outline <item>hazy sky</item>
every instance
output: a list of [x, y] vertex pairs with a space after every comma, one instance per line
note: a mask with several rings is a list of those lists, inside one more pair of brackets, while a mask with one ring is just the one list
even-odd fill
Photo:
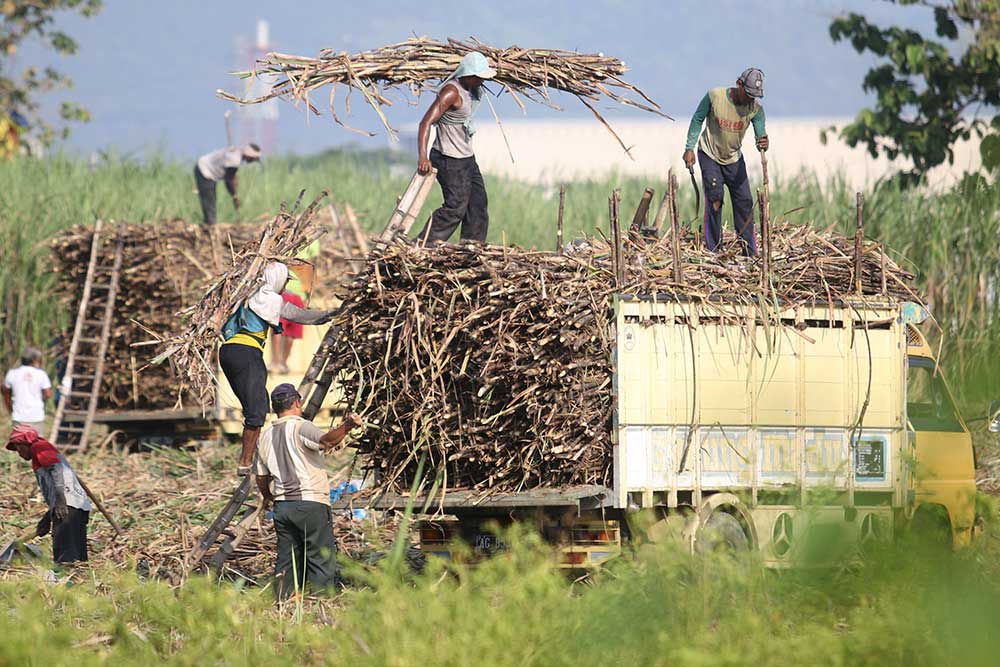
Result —
[[[240, 49], [253, 36], [257, 19], [269, 20], [272, 48], [288, 53], [314, 55], [323, 47], [354, 51], [400, 41], [413, 34], [439, 38], [475, 36], [490, 44], [600, 51], [624, 59], [631, 71], [627, 77], [661, 103], [667, 114], [686, 119], [708, 87], [731, 84], [745, 66], [755, 65], [766, 73], [765, 107], [769, 116], [850, 116], [867, 102], [860, 83], [872, 61], [855, 53], [848, 43], [833, 44], [827, 31], [832, 16], [858, 10], [873, 19], [931, 30], [933, 23], [928, 9], [900, 7], [880, 0], [637, 0], [462, 2], [431, 0], [417, 2], [288, 0], [281, 2], [257, 0], [106, 0], [104, 11], [88, 21], [68, 15], [58, 23], [79, 41], [79, 54], [64, 59], [37, 48], [24, 48], [9, 65], [54, 64], [76, 79], [71, 98], [89, 107], [94, 121], [76, 127], [67, 148], [85, 152], [114, 147], [123, 152], [139, 154], [159, 147], [176, 156], [192, 158], [225, 143], [223, 111], [234, 106], [216, 97], [216, 88], [239, 90], [239, 82], [227, 73], [249, 66]], [[307, 122], [300, 110], [281, 102], [275, 145], [281, 151], [312, 152], [347, 141], [378, 148], [387, 144], [385, 133], [355, 94], [352, 125], [380, 132], [368, 140], [334, 125], [327, 114]], [[415, 109], [400, 95], [388, 115], [397, 128], [416, 122], [428, 102], [425, 97]], [[506, 119], [522, 116], [514, 105], [504, 101], [497, 108]], [[556, 113], [536, 105], [528, 109], [528, 118], [551, 118]], [[587, 114], [573, 98], [565, 100], [567, 115]], [[609, 116], [643, 117], [639, 111], [610, 109]]]

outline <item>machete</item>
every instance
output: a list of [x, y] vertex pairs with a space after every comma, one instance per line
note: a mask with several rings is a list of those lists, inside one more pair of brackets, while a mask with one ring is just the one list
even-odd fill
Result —
[[701, 199], [700, 190], [697, 184], [693, 169], [693, 165], [689, 165], [688, 169], [692, 186], [694, 190], [696, 199], [696, 214], [693, 220], [697, 221], [700, 215], [700, 208], [701, 204], [700, 199]]

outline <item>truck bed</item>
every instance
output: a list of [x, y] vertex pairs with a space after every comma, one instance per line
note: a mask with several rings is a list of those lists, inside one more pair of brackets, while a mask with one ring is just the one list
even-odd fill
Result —
[[404, 510], [411, 502], [415, 512], [422, 513], [444, 511], [468, 511], [541, 507], [560, 508], [574, 508], [580, 511], [610, 507], [613, 495], [611, 489], [597, 485], [581, 485], [559, 488], [538, 488], [512, 493], [492, 493], [488, 491], [464, 489], [449, 490], [442, 495], [438, 494], [432, 497], [390, 493], [379, 494], [368, 489], [352, 494], [346, 494], [331, 505], [332, 509], [366, 508], [380, 510]]

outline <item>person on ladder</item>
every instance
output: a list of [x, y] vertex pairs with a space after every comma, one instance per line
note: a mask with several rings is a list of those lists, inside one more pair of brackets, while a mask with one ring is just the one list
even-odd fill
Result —
[[701, 170], [705, 202], [704, 229], [706, 247], [715, 252], [722, 248], [722, 206], [724, 202], [724, 187], [728, 187], [732, 201], [734, 225], [742, 245], [743, 254], [750, 257], [758, 254], [752, 215], [753, 200], [741, 147], [746, 130], [753, 124], [758, 150], [765, 151], [770, 147], [765, 128], [765, 113], [758, 99], [763, 97], [764, 73], [758, 68], [748, 68], [739, 77], [734, 88], [719, 87], [709, 90], [699, 104], [690, 122], [683, 159], [689, 170], [694, 164], [696, 142], [698, 146], [697, 158]]
[[269, 409], [269, 401], [267, 389], [267, 369], [262, 356], [268, 332], [282, 333], [281, 318], [301, 324], [318, 325], [331, 321], [334, 311], [301, 308], [283, 299], [282, 295], [289, 278], [288, 266], [279, 262], [271, 262], [266, 265], [257, 291], [229, 317], [222, 330], [223, 342], [219, 355], [220, 365], [242, 407], [244, 422], [241, 453], [236, 475], [244, 476], [251, 473], [259, 435]]
[[[490, 67], [485, 56], [477, 52], [465, 54], [457, 70], [444, 80], [435, 100], [420, 122], [418, 133], [418, 173], [426, 175], [435, 167], [444, 200], [443, 205], [435, 211], [419, 238], [431, 243], [447, 241], [461, 224], [460, 239], [482, 242], [486, 239], [489, 223], [487, 194], [483, 177], [476, 161], [472, 145], [472, 137], [475, 131], [472, 121], [484, 93], [483, 82], [494, 77], [497, 71]], [[433, 147], [427, 155], [431, 125], [437, 126]]]

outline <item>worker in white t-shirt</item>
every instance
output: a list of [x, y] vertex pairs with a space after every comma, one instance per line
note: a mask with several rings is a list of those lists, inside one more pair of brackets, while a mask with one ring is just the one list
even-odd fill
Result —
[[218, 181], [223, 181], [237, 211], [240, 207], [240, 200], [237, 193], [237, 169], [245, 162], [249, 164], [260, 160], [260, 147], [254, 143], [249, 143], [242, 147], [229, 146], [211, 152], [200, 157], [194, 169], [194, 174], [203, 214], [204, 225], [214, 225], [216, 221], [216, 193]]
[[3, 385], [0, 389], [5, 407], [11, 413], [13, 425], [28, 425], [40, 432], [43, 430], [45, 417], [45, 401], [52, 397], [52, 384], [47, 374], [41, 367], [42, 356], [40, 350], [27, 346], [22, 355], [22, 365], [7, 372]]

